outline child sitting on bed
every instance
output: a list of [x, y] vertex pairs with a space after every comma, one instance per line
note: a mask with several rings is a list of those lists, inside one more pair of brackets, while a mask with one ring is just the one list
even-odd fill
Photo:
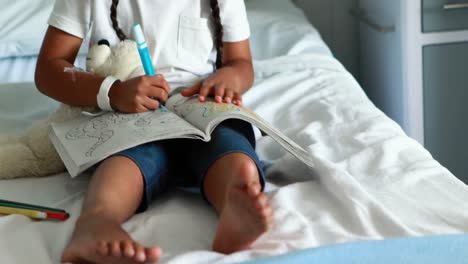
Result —
[[[240, 0], [179, 0], [175, 1], [159, 0], [112, 0], [58, 0], [49, 20], [49, 28], [44, 40], [36, 70], [36, 85], [41, 92], [63, 103], [78, 106], [99, 106], [97, 94], [108, 86], [110, 90], [105, 98], [115, 111], [131, 113], [155, 110], [167, 99], [170, 92], [182, 87], [192, 87], [181, 91], [184, 96], [198, 95], [200, 101], [205, 101], [207, 96], [214, 96], [216, 102], [242, 104], [242, 94], [250, 88], [253, 82], [253, 70], [249, 42], [249, 30], [244, 1]], [[145, 247], [135, 241], [122, 229], [121, 224], [136, 213], [145, 211], [155, 196], [172, 186], [197, 188], [204, 198], [212, 205], [219, 215], [219, 222], [213, 244], [213, 250], [227, 254], [248, 248], [256, 239], [266, 231], [272, 219], [272, 209], [264, 193], [264, 174], [255, 150], [255, 139], [251, 125], [240, 121], [226, 121], [213, 132], [211, 142], [183, 139], [153, 142], [120, 152], [108, 158], [99, 165], [93, 174], [81, 213], [70, 241], [64, 250], [62, 257], [63, 262], [122, 263], [156, 262], [162, 255], [162, 250], [157, 246]], [[83, 40], [89, 32], [92, 45], [105, 38], [112, 46], [127, 38], [134, 23], [140, 23], [144, 30], [156, 70], [161, 74], [154, 77], [144, 76], [124, 81], [115, 81], [84, 73], [65, 73], [63, 68], [72, 67]]]

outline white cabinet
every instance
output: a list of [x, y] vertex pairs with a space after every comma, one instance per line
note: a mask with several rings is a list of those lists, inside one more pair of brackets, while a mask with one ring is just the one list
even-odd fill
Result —
[[460, 178], [468, 182], [468, 35], [468, 0], [360, 0], [357, 15], [360, 19], [361, 63], [362, 84], [371, 99], [380, 108], [403, 127], [407, 134], [422, 143], [433, 155], [438, 160]]
[[468, 43], [457, 43], [430, 45], [424, 47], [423, 52], [424, 120], [425, 144], [427, 149], [430, 150], [433, 156], [460, 178], [468, 184], [468, 80]]

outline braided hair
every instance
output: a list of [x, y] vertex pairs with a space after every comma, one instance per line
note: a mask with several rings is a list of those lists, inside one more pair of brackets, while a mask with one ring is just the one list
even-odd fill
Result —
[[[212, 13], [212, 18], [214, 26], [214, 43], [217, 51], [216, 66], [217, 69], [223, 67], [223, 34], [224, 32], [221, 20], [220, 11], [218, 0], [209, 0]], [[113, 28], [120, 40], [122, 41], [127, 39], [126, 35], [120, 27], [119, 28], [117, 17], [117, 7], [119, 3], [119, 0], [112, 0], [110, 11], [110, 16]]]
[[212, 12], [212, 17], [214, 25], [214, 42], [216, 49], [217, 53], [216, 64], [216, 68], [218, 69], [223, 67], [223, 34], [224, 32], [222, 22], [221, 23], [220, 10], [218, 0], [210, 0], [210, 4]]
[[127, 37], [126, 35], [120, 27], [119, 28], [117, 17], [117, 7], [119, 3], [119, 0], [112, 0], [112, 2], [110, 10], [110, 16], [112, 23], [113, 28], [117, 35], [120, 40], [123, 41], [127, 39]]

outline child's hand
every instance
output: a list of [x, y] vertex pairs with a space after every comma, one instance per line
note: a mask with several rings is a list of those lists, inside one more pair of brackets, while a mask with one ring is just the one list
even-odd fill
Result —
[[161, 74], [154, 77], [146, 76], [137, 77], [123, 82], [116, 82], [112, 87], [109, 93], [111, 104], [114, 109], [126, 113], [134, 113], [151, 111], [159, 108], [160, 103], [164, 102], [168, 99], [168, 95], [170, 91], [169, 85]]
[[198, 94], [200, 102], [204, 102], [207, 96], [214, 96], [216, 102], [219, 103], [224, 102], [229, 103], [233, 103], [240, 106], [242, 103], [242, 95], [246, 89], [243, 89], [236, 70], [228, 67], [226, 67], [219, 70], [211, 76], [205, 80], [190, 88], [186, 89], [181, 92], [182, 95], [188, 97]]

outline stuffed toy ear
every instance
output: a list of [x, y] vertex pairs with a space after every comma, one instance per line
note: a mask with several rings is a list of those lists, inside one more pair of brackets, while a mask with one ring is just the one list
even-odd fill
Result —
[[104, 39], [103, 39], [99, 41], [98, 44], [99, 45], [105, 45], [109, 47], [110, 47], [110, 44], [108, 40]]
[[111, 50], [109, 42], [106, 40], [101, 40], [98, 44], [91, 47], [88, 53], [86, 64], [87, 71], [91, 72], [95, 72], [105, 64], [111, 54]]

